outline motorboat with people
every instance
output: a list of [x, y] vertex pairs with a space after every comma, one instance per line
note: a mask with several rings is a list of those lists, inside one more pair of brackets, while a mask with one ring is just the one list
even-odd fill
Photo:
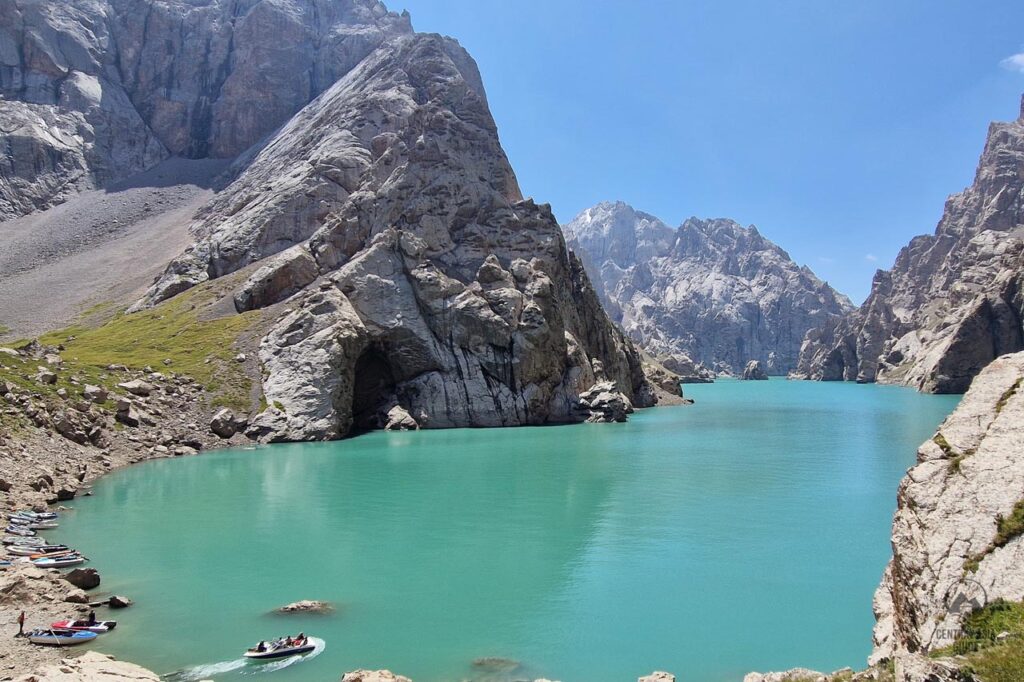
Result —
[[26, 633], [26, 636], [31, 643], [43, 646], [73, 646], [87, 643], [96, 639], [97, 634], [93, 632], [58, 629], [53, 628], [49, 629], [39, 628]]
[[277, 659], [310, 653], [316, 648], [314, 643], [303, 633], [299, 633], [295, 638], [289, 636], [270, 641], [262, 641], [244, 653], [244, 658], [259, 660]]
[[51, 623], [51, 628], [55, 630], [66, 630], [92, 632], [98, 634], [105, 634], [116, 627], [118, 621], [98, 621], [94, 619], [65, 619]]

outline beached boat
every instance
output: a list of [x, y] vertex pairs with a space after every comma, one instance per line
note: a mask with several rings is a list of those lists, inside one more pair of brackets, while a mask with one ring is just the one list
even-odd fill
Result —
[[87, 643], [96, 639], [97, 634], [92, 632], [58, 629], [36, 629], [26, 634], [31, 643], [44, 646], [72, 646]]
[[23, 527], [35, 530], [50, 529], [56, 528], [60, 525], [56, 521], [26, 518], [22, 517], [13, 517], [9, 519], [11, 526]]
[[296, 643], [287, 644], [285, 640], [281, 639], [269, 642], [260, 642], [263, 647], [261, 651], [259, 645], [245, 652], [244, 657], [249, 659], [258, 660], [263, 660], [276, 659], [309, 653], [315, 649], [315, 646], [309, 637], [305, 637]]
[[11, 545], [6, 550], [9, 555], [16, 556], [27, 556], [35, 558], [40, 558], [46, 555], [58, 554], [73, 551], [71, 548], [63, 545]]
[[19, 536], [28, 537], [37, 535], [35, 531], [23, 526], [13, 525], [8, 525], [5, 530], [5, 532]]
[[75, 566], [84, 563], [88, 559], [78, 554], [71, 554], [69, 555], [32, 559], [31, 563], [40, 568], [61, 568]]
[[14, 512], [8, 515], [9, 518], [15, 516], [31, 518], [39, 520], [52, 520], [57, 519], [59, 515], [55, 512], [37, 512], [25, 510]]
[[0, 567], [6, 567], [4, 568], [11, 566], [11, 562], [7, 560], [0, 560]]
[[67, 630], [93, 632], [97, 634], [103, 634], [112, 630], [116, 627], [117, 621], [98, 621], [91, 623], [87, 620], [64, 619], [51, 624], [51, 628], [58, 630]]
[[31, 545], [40, 546], [48, 544], [48, 540], [37, 536], [31, 536], [27, 537], [23, 536], [5, 536], [2, 540], [2, 545]]

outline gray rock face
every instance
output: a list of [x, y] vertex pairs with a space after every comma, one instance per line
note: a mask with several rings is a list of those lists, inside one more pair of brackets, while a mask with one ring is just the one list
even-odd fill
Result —
[[404, 35], [387, 40], [284, 125], [247, 162], [240, 175], [204, 208], [194, 228], [197, 243], [173, 262], [138, 307], [160, 302], [198, 283], [259, 263], [234, 298], [238, 310], [253, 309], [288, 299], [286, 311], [260, 344], [267, 409], [251, 421], [247, 434], [268, 441], [337, 438], [358, 430], [386, 427], [423, 428], [533, 424], [583, 420], [577, 406], [580, 393], [599, 381], [611, 381], [632, 405], [649, 406], [655, 399], [634, 347], [607, 319], [580, 263], [569, 254], [549, 207], [524, 199], [499, 142], [474, 61], [454, 40], [432, 35]]
[[973, 185], [949, 199], [934, 235], [917, 236], [899, 253], [892, 271], [877, 271], [870, 296], [861, 308], [839, 321], [834, 320], [807, 333], [795, 375], [811, 379], [908, 384], [928, 393], [964, 393], [977, 373], [996, 357], [1023, 349], [1024, 279], [1024, 118], [1012, 122], [991, 124]]
[[768, 376], [760, 361], [756, 360], [750, 360], [744, 368], [741, 377], [742, 380], [767, 380]]
[[653, 355], [680, 353], [719, 372], [737, 375], [751, 358], [760, 360], [771, 374], [784, 374], [795, 367], [801, 344], [807, 330], [832, 321], [853, 309], [848, 300], [819, 279], [807, 268], [797, 266], [782, 249], [761, 236], [754, 227], [744, 228], [732, 221], [689, 219], [675, 230], [654, 217], [619, 202], [599, 204], [586, 210], [563, 227], [570, 248], [578, 253], [597, 284], [599, 293], [612, 318]]
[[944, 422], [933, 439], [925, 442], [918, 451], [918, 463], [900, 483], [892, 536], [893, 556], [874, 599], [876, 617], [874, 661], [895, 658], [899, 680], [926, 679], [920, 672], [945, 665], [929, 661], [921, 655], [950, 644], [965, 615], [973, 609], [997, 599], [1024, 601], [1024, 536], [1000, 530], [1000, 521], [1024, 504], [1024, 460], [1020, 453], [1024, 436], [1024, 352], [994, 359], [976, 378], [954, 413]]
[[0, 139], [5, 153], [0, 156], [0, 220], [56, 204], [78, 191], [99, 187], [144, 170], [169, 155], [231, 158], [257, 144], [389, 38], [413, 32], [407, 15], [390, 14], [377, 0], [119, 0], [0, 0]]

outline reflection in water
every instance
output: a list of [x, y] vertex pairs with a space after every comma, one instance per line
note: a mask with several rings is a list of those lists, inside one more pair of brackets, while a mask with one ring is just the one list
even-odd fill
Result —
[[[186, 669], [206, 661], [232, 661], [257, 640], [305, 631], [328, 642], [323, 654], [275, 672], [275, 680], [331, 679], [352, 668], [390, 668], [420, 681], [546, 677], [593, 681], [630, 679], [656, 668], [673, 670], [691, 680], [738, 679], [745, 671], [807, 665], [830, 669], [861, 664], [869, 649], [871, 595], [888, 553], [887, 537], [896, 483], [922, 442], [956, 401], [887, 387], [769, 381], [687, 387], [697, 405], [644, 411], [627, 424], [373, 434], [340, 443], [284, 445], [148, 463], [105, 478], [61, 529], [104, 573], [103, 587], [138, 600], [102, 648], [163, 671]], [[300, 599], [326, 599], [338, 607], [333, 615], [269, 615], [276, 607]], [[486, 656], [520, 661], [497, 670], [471, 663]], [[249, 670], [221, 664], [210, 676], [226, 680]]]

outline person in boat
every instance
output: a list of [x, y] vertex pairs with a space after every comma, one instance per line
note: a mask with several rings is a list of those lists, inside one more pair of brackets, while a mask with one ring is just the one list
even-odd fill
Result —
[[94, 610], [90, 610], [88, 617], [88, 625], [93, 626], [97, 624], [96, 615]]
[[303, 646], [306, 642], [306, 637], [303, 632], [300, 632], [294, 640], [294, 646], [298, 647], [299, 646]]
[[284, 642], [284, 646], [289, 648], [293, 646], [293, 640], [291, 636], [287, 636]]

